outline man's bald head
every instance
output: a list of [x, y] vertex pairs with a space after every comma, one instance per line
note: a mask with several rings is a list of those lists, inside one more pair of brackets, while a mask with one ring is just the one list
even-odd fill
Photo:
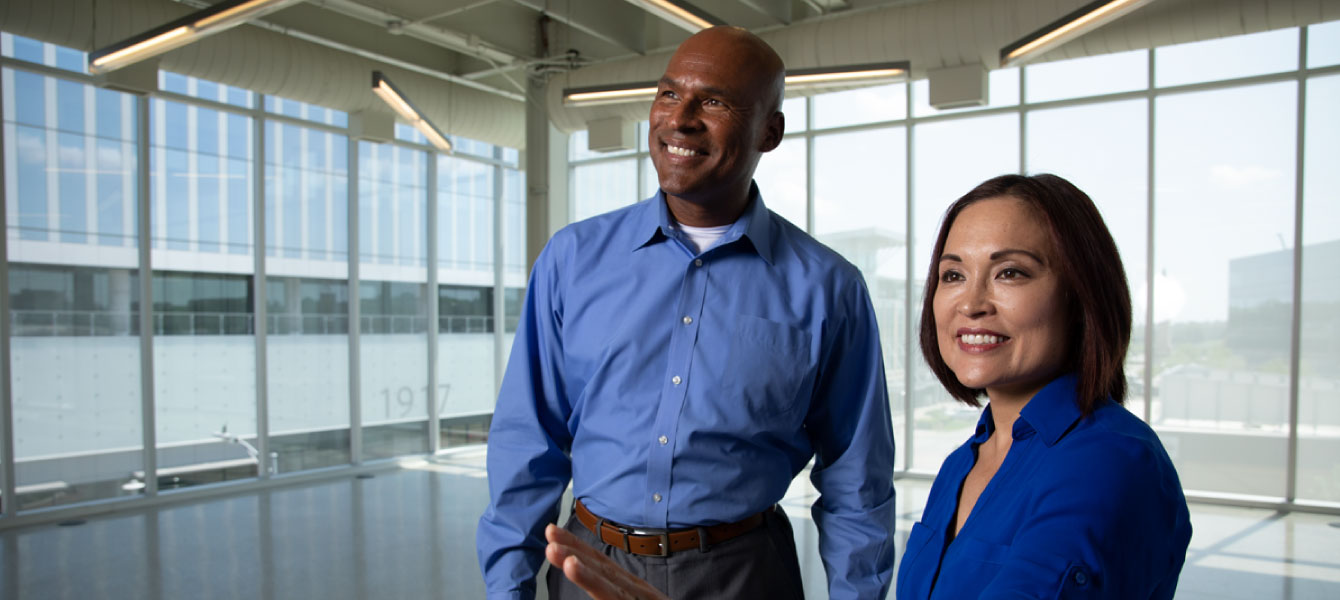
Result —
[[738, 72], [742, 82], [747, 82], [752, 89], [758, 90], [765, 110], [772, 112], [779, 110], [783, 99], [785, 71], [783, 61], [773, 48], [756, 35], [743, 28], [731, 26], [717, 26], [700, 31], [683, 42], [677, 49], [671, 60], [674, 61], [676, 57], [697, 55], [711, 57], [724, 68], [732, 68]]

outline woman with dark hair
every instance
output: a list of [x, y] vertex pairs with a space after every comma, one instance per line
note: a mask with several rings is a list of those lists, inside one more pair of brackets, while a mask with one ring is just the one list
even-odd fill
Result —
[[[989, 399], [972, 437], [945, 460], [933, 484], [921, 520], [912, 527], [900, 564], [896, 592], [898, 600], [990, 598], [1172, 599], [1191, 535], [1188, 510], [1174, 466], [1151, 428], [1121, 406], [1125, 398], [1124, 360], [1131, 329], [1130, 292], [1116, 245], [1089, 196], [1061, 177], [1005, 175], [982, 183], [949, 207], [937, 236], [924, 297], [919, 342], [932, 371], [955, 399], [977, 407], [983, 394]], [[555, 527], [550, 527], [548, 559], [596, 598], [658, 598], [660, 594]]]
[[919, 343], [931, 369], [954, 398], [976, 407], [984, 394], [989, 400], [972, 437], [946, 459], [936, 477], [922, 517], [910, 533], [898, 572], [897, 598], [1059, 598], [1172, 599], [1191, 533], [1187, 507], [1172, 463], [1152, 429], [1121, 406], [1125, 398], [1124, 360], [1131, 329], [1130, 293], [1116, 245], [1089, 196], [1061, 177], [1005, 175], [984, 182], [948, 208], [936, 240], [923, 303]]

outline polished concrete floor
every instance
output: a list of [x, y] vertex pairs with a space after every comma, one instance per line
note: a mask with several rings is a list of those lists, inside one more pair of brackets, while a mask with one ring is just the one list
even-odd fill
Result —
[[[21, 528], [0, 533], [0, 599], [320, 599], [481, 598], [482, 586], [473, 548], [474, 526], [487, 500], [482, 451], [467, 451], [431, 462], [419, 461], [366, 478], [344, 478], [87, 519], [82, 523]], [[1176, 598], [1182, 599], [1340, 599], [1340, 518], [1192, 504], [1194, 535]], [[808, 598], [824, 598], [822, 565], [817, 555], [816, 532], [806, 510], [815, 495], [802, 476], [782, 503], [794, 521]], [[920, 511], [930, 482], [899, 480], [899, 547]]]

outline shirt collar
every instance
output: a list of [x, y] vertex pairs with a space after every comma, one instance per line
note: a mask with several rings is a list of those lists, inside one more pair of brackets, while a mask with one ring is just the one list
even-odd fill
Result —
[[[1081, 413], [1076, 403], [1076, 393], [1077, 375], [1070, 373], [1055, 379], [1033, 396], [1021, 411], [1020, 417], [1014, 423], [1012, 434], [1016, 440], [1036, 432], [1048, 446], [1054, 445], [1066, 434], [1081, 417]], [[975, 444], [983, 443], [995, 429], [989, 404], [980, 417], [971, 441]]]
[[[723, 239], [733, 241], [742, 238], [747, 238], [759, 256], [770, 265], [773, 263], [772, 244], [772, 234], [770, 214], [755, 183], [751, 182], [749, 194], [750, 200], [744, 212], [723, 235]], [[673, 237], [675, 230], [668, 208], [663, 191], [658, 190], [656, 195], [644, 202], [635, 220], [634, 231], [639, 232], [633, 237], [636, 241], [632, 252], [654, 243]]]
[[1057, 378], [1042, 389], [1023, 407], [1019, 420], [1025, 422], [1038, 433], [1048, 446], [1053, 445], [1063, 437], [1081, 417], [1081, 413], [1076, 403], [1076, 387], [1078, 379], [1076, 374], [1070, 373]]

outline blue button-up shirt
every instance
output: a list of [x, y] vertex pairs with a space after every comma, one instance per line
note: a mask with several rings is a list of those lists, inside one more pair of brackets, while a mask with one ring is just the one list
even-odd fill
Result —
[[812, 508], [833, 598], [882, 598], [890, 583], [894, 552], [893, 436], [876, 322], [863, 278], [854, 266], [766, 208], [754, 187], [747, 211], [708, 250], [696, 255], [674, 226], [662, 195], [561, 229], [549, 242], [533, 268], [520, 323], [492, 423], [487, 456], [491, 501], [477, 529], [478, 552], [490, 597], [530, 597], [543, 555], [543, 525], [556, 519], [560, 497], [570, 478], [574, 496], [603, 518], [639, 528], [681, 528], [737, 521], [779, 502], [794, 476], [814, 457], [811, 479], [821, 495]]
[[1084, 419], [1075, 403], [1075, 375], [1066, 375], [1050, 383], [1027, 403], [1012, 428], [1013, 443], [1003, 463], [979, 497], [962, 529], [946, 544], [947, 532], [955, 520], [960, 486], [975, 462], [976, 450], [995, 430], [988, 405], [972, 438], [947, 458], [934, 481], [921, 521], [913, 525], [899, 570], [897, 589], [898, 600], [1038, 598], [1172, 599], [1191, 535], [1188, 509], [1174, 466], [1151, 427], [1109, 399]]

